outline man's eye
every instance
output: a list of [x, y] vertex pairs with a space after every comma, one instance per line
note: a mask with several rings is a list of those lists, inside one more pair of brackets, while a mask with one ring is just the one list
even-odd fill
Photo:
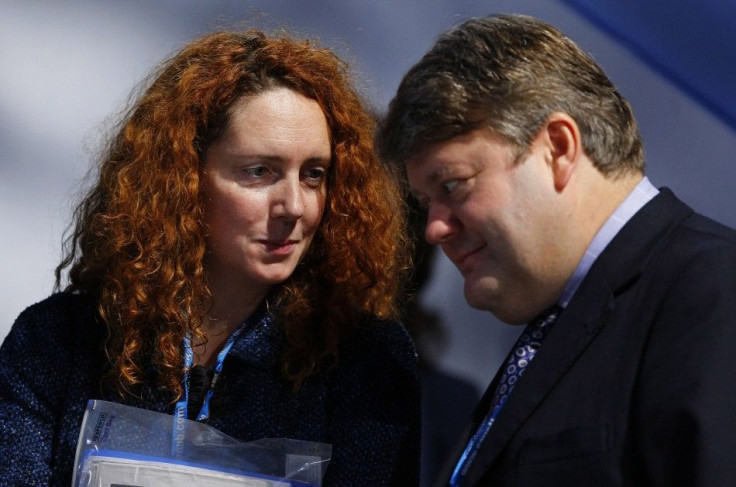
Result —
[[441, 185], [444, 191], [449, 194], [450, 193], [456, 188], [460, 181], [456, 179], [452, 179], [452, 180], [445, 181], [441, 183]]

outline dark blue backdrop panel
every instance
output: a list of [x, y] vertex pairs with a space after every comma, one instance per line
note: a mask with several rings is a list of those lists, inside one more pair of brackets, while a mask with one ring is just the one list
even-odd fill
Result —
[[562, 0], [621, 42], [637, 55], [736, 130], [736, 0], [653, 0], [633, 1], [611, 0]]

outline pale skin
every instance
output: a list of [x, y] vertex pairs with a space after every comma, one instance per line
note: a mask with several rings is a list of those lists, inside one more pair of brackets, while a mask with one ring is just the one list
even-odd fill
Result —
[[438, 244], [463, 275], [465, 296], [470, 306], [491, 311], [502, 321], [513, 324], [525, 324], [556, 302], [590, 242], [607, 219], [643, 177], [639, 172], [607, 177], [597, 170], [582, 148], [579, 129], [575, 121], [565, 113], [553, 113], [533, 139], [527, 150], [517, 158], [514, 146], [487, 127], [429, 146], [407, 162], [408, 180], [414, 194], [429, 209], [425, 237], [431, 244]]
[[322, 110], [316, 102], [286, 88], [279, 87], [237, 100], [230, 111], [230, 120], [225, 132], [207, 151], [203, 174], [203, 197], [207, 230], [207, 251], [204, 262], [214, 304], [205, 318], [204, 326], [208, 342], [195, 346], [195, 363], [208, 366], [215, 362], [217, 353], [234, 329], [255, 310], [271, 289], [288, 278], [307, 251], [322, 218], [326, 196], [326, 174], [331, 161], [330, 133]]

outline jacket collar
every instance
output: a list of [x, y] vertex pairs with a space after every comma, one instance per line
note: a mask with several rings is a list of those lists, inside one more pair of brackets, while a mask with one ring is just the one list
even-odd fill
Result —
[[241, 330], [230, 351], [226, 360], [236, 360], [264, 369], [273, 368], [278, 361], [284, 334], [276, 325], [274, 315], [268, 311], [265, 301], [257, 310], [240, 325]]

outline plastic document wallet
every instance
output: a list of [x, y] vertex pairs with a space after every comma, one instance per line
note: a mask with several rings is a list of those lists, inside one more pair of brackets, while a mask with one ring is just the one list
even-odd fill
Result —
[[90, 452], [83, 461], [83, 469], [90, 473], [88, 487], [191, 487], [196, 486], [221, 487], [286, 487], [307, 486], [310, 484], [300, 481], [293, 481], [257, 474], [213, 469], [205, 466], [183, 462], [175, 462], [170, 459], [150, 457], [132, 454], [100, 450]]
[[285, 438], [264, 438], [249, 442], [238, 441], [208, 425], [162, 413], [104, 401], [89, 401], [82, 423], [75, 460], [73, 487], [189, 487], [202, 486], [225, 487], [233, 486], [258, 487], [319, 487], [331, 455], [331, 445]]

